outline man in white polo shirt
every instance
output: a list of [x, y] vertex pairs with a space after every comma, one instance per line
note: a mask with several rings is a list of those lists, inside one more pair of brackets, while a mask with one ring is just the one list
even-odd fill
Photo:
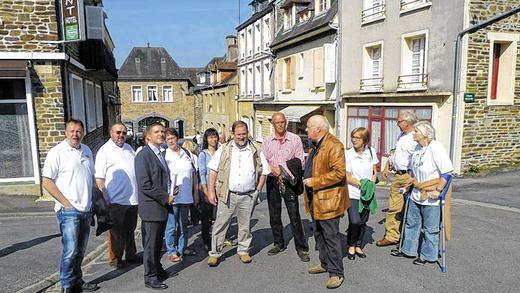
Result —
[[51, 149], [47, 155], [42, 174], [42, 187], [56, 200], [55, 210], [62, 237], [62, 253], [60, 267], [61, 292], [71, 292], [94, 291], [100, 288], [97, 284], [85, 283], [82, 278], [81, 265], [87, 245], [90, 232], [92, 197], [92, 189], [94, 169], [94, 163], [91, 150], [86, 145], [81, 144], [84, 134], [82, 121], [72, 119], [67, 121], [65, 131], [66, 139]]
[[95, 166], [95, 174], [97, 187], [102, 191], [106, 201], [109, 202], [109, 207], [110, 215], [113, 225], [108, 234], [108, 251], [109, 265], [115, 267], [120, 268], [124, 267], [123, 255], [125, 252], [125, 257], [126, 263], [138, 261], [136, 254], [136, 246], [134, 236], [134, 232], [136, 227], [138, 210], [137, 189], [137, 185], [135, 175], [134, 163], [135, 153], [131, 146], [125, 143], [127, 132], [125, 125], [121, 123], [115, 123], [110, 130], [110, 138], [99, 150], [96, 157]]
[[211, 204], [218, 205], [216, 219], [213, 226], [212, 235], [212, 249], [209, 253], [208, 266], [217, 266], [221, 255], [226, 233], [235, 210], [237, 214], [238, 230], [238, 244], [237, 253], [242, 263], [250, 263], [252, 259], [248, 252], [252, 238], [250, 227], [250, 219], [259, 193], [262, 189], [270, 170], [267, 162], [259, 147], [253, 144], [248, 138], [248, 125], [241, 121], [235, 121], [232, 126], [233, 140], [222, 145], [215, 153], [208, 164], [210, 171], [209, 177], [208, 200]]

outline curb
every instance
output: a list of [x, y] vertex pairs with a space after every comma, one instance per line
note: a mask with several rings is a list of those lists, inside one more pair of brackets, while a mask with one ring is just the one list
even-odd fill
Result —
[[[38, 282], [34, 284], [16, 291], [16, 293], [26, 293], [41, 292], [51, 287], [56, 284], [60, 281], [59, 275], [59, 271], [58, 271]], [[108, 245], [107, 240], [92, 251], [84, 257], [82, 268], [88, 266], [93, 260], [104, 252]]]
[[55, 217], [55, 212], [13, 212], [9, 213], [0, 213], [0, 219], [7, 218], [12, 218], [31, 217]]

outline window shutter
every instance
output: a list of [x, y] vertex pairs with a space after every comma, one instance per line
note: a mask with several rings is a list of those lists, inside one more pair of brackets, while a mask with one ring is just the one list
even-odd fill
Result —
[[321, 47], [314, 50], [314, 80], [314, 84], [313, 82], [314, 87], [319, 87], [323, 86], [324, 80], [323, 59], [323, 48]]
[[289, 68], [290, 72], [289, 79], [289, 88], [293, 90], [295, 89], [295, 71], [296, 63], [295, 56], [292, 56], [290, 59]]
[[283, 60], [277, 60], [277, 90], [282, 92], [284, 83], [283, 78]]
[[102, 7], [94, 6], [85, 6], [86, 10], [86, 16], [87, 20], [86, 24], [87, 30], [87, 38], [90, 39], [104, 40], [104, 13]]

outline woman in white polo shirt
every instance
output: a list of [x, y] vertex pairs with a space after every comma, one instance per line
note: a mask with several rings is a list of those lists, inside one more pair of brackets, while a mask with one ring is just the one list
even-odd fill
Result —
[[365, 208], [360, 214], [358, 208], [361, 192], [360, 187], [362, 179], [368, 179], [375, 183], [377, 176], [377, 169], [378, 159], [375, 150], [368, 146], [370, 137], [369, 131], [365, 127], [360, 127], [354, 129], [351, 133], [351, 140], [353, 147], [347, 150], [345, 154], [346, 160], [346, 170], [349, 195], [351, 206], [348, 210], [349, 222], [347, 233], [347, 243], [348, 247], [347, 258], [354, 261], [356, 255], [361, 258], [365, 258], [366, 256], [362, 249], [364, 232], [369, 216], [369, 210]]
[[[428, 198], [422, 198], [421, 192], [418, 188], [414, 188], [411, 193], [411, 199], [406, 217], [406, 224], [404, 228], [404, 235], [401, 252], [393, 254], [395, 256], [416, 257], [419, 251], [419, 257], [412, 262], [417, 265], [422, 265], [431, 262], [436, 262], [438, 258], [439, 229], [440, 219], [439, 194], [447, 183], [440, 175], [453, 172], [453, 166], [446, 150], [440, 142], [435, 140], [435, 131], [431, 124], [427, 121], [420, 121], [414, 125], [415, 130], [414, 139], [418, 144], [413, 154], [409, 167], [415, 180], [420, 183], [441, 178], [435, 188], [432, 192], [427, 192]], [[425, 232], [421, 235], [421, 229]]]

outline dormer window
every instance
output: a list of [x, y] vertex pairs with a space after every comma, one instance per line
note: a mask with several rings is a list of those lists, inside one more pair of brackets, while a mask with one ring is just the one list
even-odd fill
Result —
[[315, 0], [316, 14], [320, 14], [325, 11], [329, 9], [331, 5], [331, 0]]
[[161, 63], [166, 63], [166, 58], [161, 58]]
[[291, 28], [294, 24], [295, 23], [294, 18], [294, 11], [295, 6], [293, 5], [286, 8], [284, 10], [284, 25], [285, 29]]
[[140, 58], [135, 58], [135, 63], [140, 63]]

